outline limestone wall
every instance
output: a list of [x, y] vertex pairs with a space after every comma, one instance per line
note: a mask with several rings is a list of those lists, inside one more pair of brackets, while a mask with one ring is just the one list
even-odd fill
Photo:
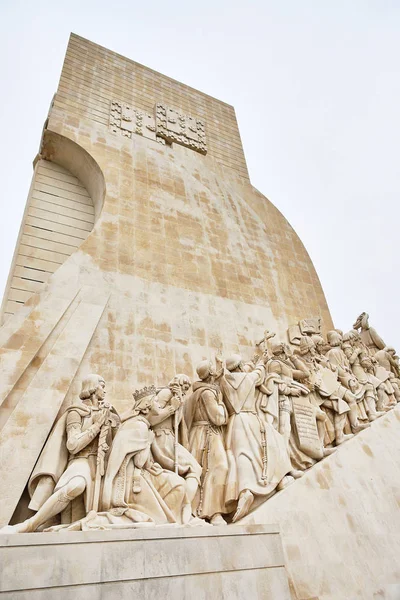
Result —
[[298, 600], [398, 600], [400, 594], [400, 405], [373, 423], [369, 429], [362, 432], [339, 448], [336, 453], [316, 465], [290, 487], [277, 494], [242, 521], [249, 523], [278, 523], [284, 544], [285, 562], [294, 596]]
[[[53, 279], [50, 286], [57, 286], [68, 279], [110, 290], [110, 300], [81, 367], [81, 373], [102, 371], [109, 385], [110, 393], [117, 404], [129, 400], [133, 385], [167, 382], [176, 371], [194, 375], [194, 364], [220, 347], [226, 352], [239, 351], [247, 358], [253, 354], [254, 344], [266, 327], [272, 329], [285, 340], [287, 327], [306, 315], [322, 315], [326, 327], [332, 327], [326, 302], [315, 271], [303, 246], [288, 223], [270, 202], [224, 169], [214, 160], [178, 146], [169, 149], [137, 136], [132, 140], [124, 140], [104, 131], [105, 143], [84, 145], [89, 152], [93, 152], [105, 175], [107, 190], [103, 211], [92, 233], [74, 256]], [[59, 133], [78, 136], [53, 118], [52, 125]]]
[[74, 123], [74, 117], [84, 117], [92, 123], [92, 127], [104, 126], [108, 127], [109, 122], [110, 104], [111, 100], [126, 101], [139, 110], [152, 112], [155, 102], [163, 102], [188, 114], [205, 119], [209, 154], [223, 165], [233, 170], [248, 181], [248, 173], [235, 114], [234, 108], [228, 104], [216, 99], [140, 64], [71, 33], [62, 73], [53, 108], [53, 113], [70, 115], [70, 122]]

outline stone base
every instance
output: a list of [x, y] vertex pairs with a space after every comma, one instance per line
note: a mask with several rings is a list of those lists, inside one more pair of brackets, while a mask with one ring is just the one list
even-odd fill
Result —
[[285, 562], [291, 589], [297, 600], [400, 600], [400, 405], [372, 423], [370, 427], [340, 446], [334, 454], [324, 459], [313, 467], [299, 480], [274, 496], [244, 519], [244, 523], [278, 523], [284, 548]]
[[279, 532], [277, 526], [233, 525], [226, 527], [173, 527], [130, 530], [0, 535], [0, 597], [15, 600], [98, 600], [109, 598], [121, 600], [136, 598], [164, 600], [168, 598], [200, 600], [223, 599], [268, 599], [291, 600]]

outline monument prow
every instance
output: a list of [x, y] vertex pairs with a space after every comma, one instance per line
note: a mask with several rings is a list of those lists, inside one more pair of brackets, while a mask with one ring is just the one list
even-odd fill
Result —
[[400, 551], [400, 541], [398, 533], [400, 529], [400, 405], [373, 423], [370, 428], [343, 444], [336, 453], [317, 464], [292, 486], [278, 493], [267, 502], [243, 519], [244, 523], [277, 523], [282, 537], [286, 567], [291, 587], [297, 600], [307, 600], [314, 597], [329, 600], [340, 598], [385, 598], [394, 599], [400, 596], [399, 571], [397, 557]]

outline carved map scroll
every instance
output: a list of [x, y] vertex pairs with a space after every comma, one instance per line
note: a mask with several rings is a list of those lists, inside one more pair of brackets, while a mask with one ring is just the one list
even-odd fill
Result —
[[293, 411], [297, 434], [298, 436], [299, 448], [308, 455], [316, 459], [321, 459], [323, 456], [323, 449], [319, 438], [315, 415], [316, 409], [312, 406], [308, 400], [304, 400], [300, 398], [293, 398]]
[[156, 106], [156, 127], [157, 135], [169, 142], [175, 142], [190, 148], [206, 155], [207, 149], [205, 131], [205, 125], [203, 121], [194, 117], [183, 114], [163, 104], [158, 103]]
[[115, 133], [119, 132], [126, 137], [131, 138], [133, 132], [135, 133], [156, 141], [156, 133], [155, 120], [154, 116], [138, 110], [127, 104], [116, 100], [111, 102], [110, 117], [110, 129]]

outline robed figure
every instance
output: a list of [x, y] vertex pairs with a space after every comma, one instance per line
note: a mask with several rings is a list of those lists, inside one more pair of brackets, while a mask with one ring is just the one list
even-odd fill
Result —
[[191, 518], [191, 506], [187, 497], [184, 479], [172, 471], [163, 468], [154, 461], [151, 448], [154, 437], [147, 419], [156, 395], [156, 388], [152, 386], [134, 392], [134, 406], [122, 416], [122, 424], [114, 440], [108, 460], [103, 486], [101, 507], [103, 513], [110, 514], [120, 517], [121, 525], [129, 526], [129, 522], [147, 522], [158, 525], [187, 523]]
[[225, 446], [225, 432], [228, 415], [219, 386], [214, 383], [216, 374], [211, 363], [205, 360], [198, 365], [196, 370], [200, 380], [193, 384], [193, 393], [187, 403], [186, 418], [189, 431], [189, 449], [202, 468], [202, 474], [197, 501], [197, 515], [201, 518], [209, 520], [212, 525], [225, 525], [226, 522], [222, 515], [229, 512], [226, 506], [225, 498], [228, 469], [228, 461]]
[[250, 372], [245, 372], [241, 357], [237, 354], [226, 359], [226, 368], [219, 382], [228, 412], [229, 418], [227, 427], [226, 444], [229, 467], [226, 489], [226, 502], [232, 509], [237, 508], [232, 520], [236, 521], [247, 514], [255, 498], [264, 500], [273, 493], [280, 482], [292, 468], [283, 438], [267, 420], [257, 401], [260, 396], [255, 390], [265, 381], [265, 367], [262, 361]]

